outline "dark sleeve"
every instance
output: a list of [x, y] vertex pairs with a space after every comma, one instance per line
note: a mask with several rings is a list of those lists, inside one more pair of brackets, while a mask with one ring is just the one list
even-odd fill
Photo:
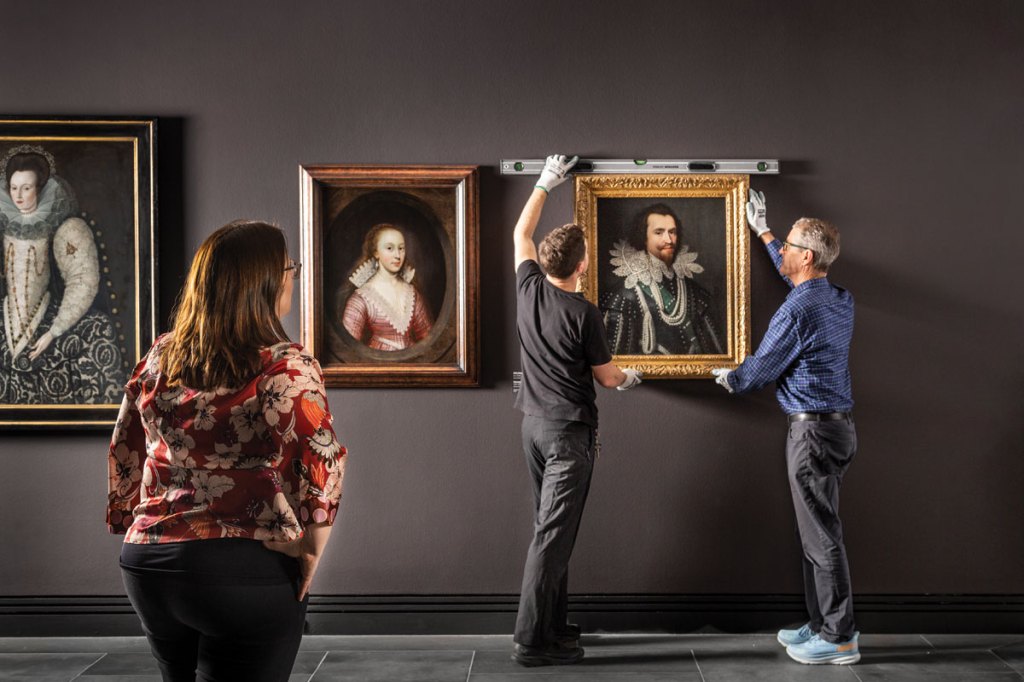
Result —
[[521, 293], [526, 285], [536, 278], [544, 276], [539, 264], [535, 260], [529, 259], [522, 262], [516, 272], [517, 292]]
[[638, 317], [639, 307], [636, 302], [636, 293], [632, 290], [620, 289], [612, 293], [607, 293], [601, 306], [604, 316], [603, 320], [606, 328], [606, 337], [613, 354], [636, 354], [641, 352], [640, 345], [642, 319]]
[[721, 354], [725, 352], [721, 343], [718, 328], [711, 314], [711, 297], [709, 292], [701, 285], [691, 280], [686, 280], [684, 284], [693, 295], [695, 315], [694, 326], [704, 353], [710, 353]]
[[585, 316], [582, 337], [585, 358], [591, 367], [606, 364], [611, 361], [612, 357], [608, 345], [605, 328], [600, 311], [594, 305], [589, 305]]

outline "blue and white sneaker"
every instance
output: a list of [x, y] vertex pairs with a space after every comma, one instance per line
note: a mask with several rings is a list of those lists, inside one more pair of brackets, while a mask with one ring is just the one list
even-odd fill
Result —
[[806, 642], [816, 634], [811, 628], [809, 623], [802, 625], [799, 629], [782, 629], [778, 632], [777, 637], [778, 642], [786, 647]]
[[788, 646], [786, 651], [791, 658], [803, 664], [828, 664], [843, 665], [854, 664], [860, 660], [858, 641], [859, 632], [855, 632], [852, 638], [846, 642], [832, 643], [822, 639], [817, 633], [804, 643]]

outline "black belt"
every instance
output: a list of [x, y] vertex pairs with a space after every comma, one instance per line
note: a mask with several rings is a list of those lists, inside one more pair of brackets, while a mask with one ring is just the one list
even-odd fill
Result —
[[789, 422], [810, 421], [835, 421], [847, 419], [852, 416], [850, 412], [813, 413], [812, 413], [805, 412], [801, 413], [796, 413], [788, 415]]

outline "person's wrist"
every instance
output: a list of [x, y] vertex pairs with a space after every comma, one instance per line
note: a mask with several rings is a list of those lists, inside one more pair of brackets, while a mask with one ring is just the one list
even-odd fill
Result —
[[549, 188], [541, 184], [536, 184], [534, 188], [543, 190], [545, 194], [550, 194], [550, 192]]

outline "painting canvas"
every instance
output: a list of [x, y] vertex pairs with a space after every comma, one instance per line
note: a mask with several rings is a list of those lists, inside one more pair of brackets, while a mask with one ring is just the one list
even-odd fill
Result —
[[576, 221], [587, 233], [590, 265], [580, 284], [586, 294], [602, 311], [610, 347], [617, 363], [642, 370], [647, 378], [709, 378], [714, 367], [728, 367], [740, 362], [749, 350], [749, 242], [742, 211], [749, 181], [745, 175], [585, 175], [576, 176]]
[[477, 384], [477, 282], [476, 167], [462, 166], [412, 167], [308, 166], [302, 168], [303, 200], [302, 234], [304, 259], [312, 263], [303, 282], [303, 339], [321, 361], [328, 386], [460, 386]]
[[0, 425], [8, 427], [105, 427], [113, 424], [129, 372], [152, 342], [155, 325], [153, 244], [155, 232], [154, 119], [119, 120], [0, 118], [0, 230], [3, 240], [3, 268], [0, 285], [3, 310], [0, 322]]

